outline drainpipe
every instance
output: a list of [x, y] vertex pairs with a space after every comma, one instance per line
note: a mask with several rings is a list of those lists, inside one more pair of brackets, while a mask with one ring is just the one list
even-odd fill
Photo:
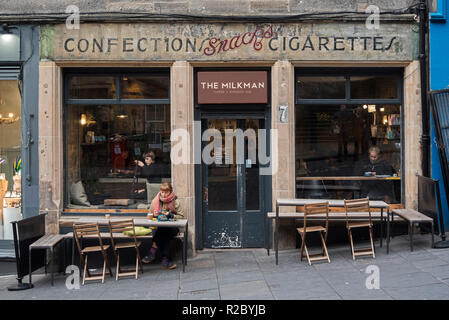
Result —
[[429, 117], [428, 90], [428, 86], [427, 41], [426, 35], [428, 28], [428, 7], [425, 0], [420, 0], [418, 9], [419, 19], [419, 57], [420, 65], [421, 87], [422, 117], [422, 135], [421, 139], [422, 147], [422, 172], [423, 176], [428, 177], [430, 176], [429, 167], [430, 145]]

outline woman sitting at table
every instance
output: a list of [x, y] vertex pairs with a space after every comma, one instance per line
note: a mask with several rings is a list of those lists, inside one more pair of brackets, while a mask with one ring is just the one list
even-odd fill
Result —
[[[155, 261], [158, 250], [162, 259], [162, 269], [172, 269], [176, 268], [176, 264], [171, 261], [169, 256], [170, 242], [179, 232], [178, 228], [167, 227], [157, 228], [157, 229], [153, 238], [153, 242], [152, 247], [147, 255], [141, 260], [145, 263], [149, 263]], [[180, 202], [173, 191], [173, 188], [170, 182], [163, 182], [160, 187], [160, 191], [152, 201], [150, 211], [153, 215], [153, 217], [157, 217], [165, 211], [174, 215], [183, 217], [183, 212], [180, 205]]]

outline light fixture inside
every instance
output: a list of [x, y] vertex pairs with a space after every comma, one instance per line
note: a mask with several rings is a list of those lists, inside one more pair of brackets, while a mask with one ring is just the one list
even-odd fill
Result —
[[81, 119], [80, 121], [81, 125], [86, 125], [87, 121], [87, 119], [86, 114], [81, 114]]

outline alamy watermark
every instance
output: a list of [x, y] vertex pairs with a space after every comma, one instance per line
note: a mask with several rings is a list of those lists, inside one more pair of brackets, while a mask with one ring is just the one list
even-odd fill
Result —
[[[277, 173], [279, 165], [278, 160], [278, 133], [277, 129], [253, 129], [249, 128], [244, 131], [241, 129], [224, 129], [224, 134], [216, 128], [210, 128], [203, 131], [200, 137], [196, 137], [193, 144], [196, 148], [192, 148], [192, 138], [190, 133], [186, 129], [180, 128], [172, 131], [171, 136], [171, 160], [173, 164], [199, 164], [203, 163], [209, 165], [234, 165], [232, 164], [251, 166], [258, 164], [260, 169], [260, 175], [271, 175]], [[194, 121], [194, 132], [201, 132], [201, 121]], [[201, 149], [202, 142], [208, 143]], [[194, 154], [192, 159], [192, 150]]]
[[375, 290], [381, 289], [380, 288], [380, 269], [378, 266], [374, 265], [370, 265], [365, 269], [365, 273], [370, 275], [366, 278], [365, 284], [366, 288], [370, 290], [376, 289]]

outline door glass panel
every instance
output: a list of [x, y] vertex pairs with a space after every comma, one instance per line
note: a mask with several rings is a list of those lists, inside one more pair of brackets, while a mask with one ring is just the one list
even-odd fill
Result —
[[[213, 163], [208, 166], [208, 210], [237, 210], [237, 167], [235, 163], [236, 155], [235, 143], [232, 144], [232, 150], [226, 150], [225, 135], [225, 129], [230, 129], [235, 130], [237, 127], [237, 120], [230, 120], [214, 119], [212, 120], [208, 120], [208, 129], [216, 129], [220, 132], [221, 144], [221, 148], [216, 148], [210, 152], [210, 156], [214, 159]], [[209, 147], [214, 142], [217, 137], [212, 136], [208, 143]], [[230, 161], [231, 154], [234, 161]], [[216, 142], [218, 147], [220, 142]]]
[[245, 122], [245, 130], [247, 130], [246, 146], [247, 146], [245, 158], [246, 184], [246, 210], [258, 210], [260, 206], [259, 205], [259, 163], [257, 162], [258, 146], [258, 138], [259, 120], [251, 119], [247, 119]]
[[22, 166], [21, 157], [21, 123], [20, 119], [21, 113], [21, 100], [17, 80], [0, 80], [0, 206], [0, 240], [12, 240], [13, 236], [11, 224], [12, 221], [17, 221], [22, 219], [21, 176], [21, 170]]

